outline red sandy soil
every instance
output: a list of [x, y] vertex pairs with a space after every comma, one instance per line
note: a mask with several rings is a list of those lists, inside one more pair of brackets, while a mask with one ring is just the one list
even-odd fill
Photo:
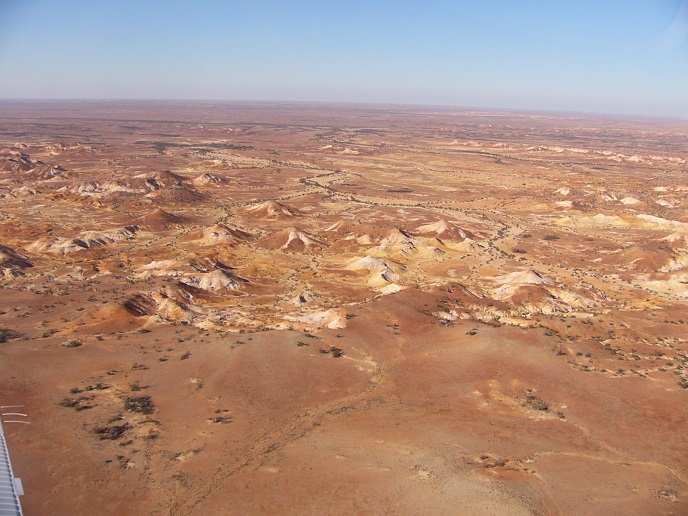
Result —
[[5, 424], [13, 465], [26, 490], [22, 503], [26, 514], [688, 514], [688, 343], [686, 336], [688, 281], [685, 127], [681, 122], [377, 107], [279, 104], [51, 103], [2, 102], [0, 124], [0, 403], [24, 405], [30, 425]]

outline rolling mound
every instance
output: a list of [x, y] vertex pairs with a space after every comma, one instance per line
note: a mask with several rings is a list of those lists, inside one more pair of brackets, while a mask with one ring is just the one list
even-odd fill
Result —
[[185, 218], [158, 208], [137, 218], [135, 222], [153, 229], [159, 229], [174, 225], [178, 225], [185, 222]]
[[455, 222], [444, 219], [441, 219], [436, 222], [419, 226], [416, 231], [421, 234], [426, 235], [430, 234], [442, 240], [458, 240], [462, 241], [466, 239], [476, 240], [481, 237], [473, 232], [462, 228]]
[[400, 286], [406, 284], [406, 279], [404, 275], [404, 267], [391, 261], [368, 255], [360, 258], [355, 258], [349, 261], [345, 268], [354, 271], [368, 271], [369, 273], [366, 280], [368, 285], [374, 288], [381, 289], [386, 289], [384, 293], [392, 293], [398, 290]]
[[235, 245], [249, 240], [254, 236], [247, 232], [226, 224], [220, 223], [204, 229], [197, 233], [190, 236], [193, 240], [203, 245], [209, 245], [228, 244]]
[[121, 179], [101, 182], [93, 181], [82, 182], [69, 187], [64, 187], [61, 189], [77, 195], [102, 197], [112, 193], [142, 193], [146, 191], [145, 189], [136, 189], [128, 187]]
[[74, 239], [56, 236], [46, 236], [40, 238], [27, 246], [28, 251], [40, 253], [65, 254], [81, 251], [87, 248], [85, 244]]
[[205, 195], [192, 188], [185, 186], [172, 186], [172, 187], [161, 189], [155, 189], [146, 195], [147, 198], [154, 202], [166, 205], [170, 204], [175, 205], [197, 204], [202, 202], [206, 199]]
[[209, 173], [204, 173], [194, 178], [191, 183], [197, 186], [203, 186], [207, 185], [212, 184], [219, 186], [224, 182], [224, 179], [218, 176], [213, 175]]
[[168, 170], [163, 171], [159, 171], [143, 173], [133, 176], [136, 179], [143, 179], [150, 188], [155, 189], [168, 188], [174, 186], [181, 186], [185, 180], [184, 177]]
[[291, 227], [284, 230], [279, 231], [274, 234], [264, 238], [257, 242], [258, 246], [277, 250], [297, 252], [315, 252], [328, 245], [325, 241], [297, 227]]
[[58, 155], [66, 152], [85, 153], [93, 153], [98, 152], [97, 149], [91, 146], [79, 143], [80, 142], [75, 142], [67, 144], [58, 143], [47, 146], [43, 149], [51, 155]]
[[138, 226], [126, 226], [125, 228], [105, 231], [86, 231], [82, 232], [75, 238], [68, 238], [56, 236], [46, 236], [38, 239], [27, 247], [30, 251], [41, 253], [66, 254], [100, 246], [107, 246], [123, 240], [129, 240], [135, 238], [138, 231]]
[[0, 271], [5, 278], [13, 278], [24, 274], [22, 270], [34, 267], [27, 257], [18, 253], [13, 249], [7, 246], [0, 244]]
[[180, 279], [180, 282], [203, 290], [215, 291], [226, 290], [237, 290], [245, 283], [249, 283], [247, 280], [225, 269], [217, 269], [212, 271], [196, 275], [190, 275]]
[[255, 217], [266, 218], [287, 218], [299, 215], [298, 211], [293, 209], [273, 200], [263, 202], [244, 208], [244, 213], [249, 214]]
[[0, 149], [0, 171], [7, 172], [26, 172], [32, 169], [35, 165], [28, 155], [21, 152], [22, 151], [11, 149]]
[[[688, 227], [684, 121], [424, 108], [212, 102], [1, 102], [0, 111], [0, 291], [0, 390], [8, 403], [24, 404], [31, 426], [5, 425], [14, 466], [26, 485], [25, 514], [143, 514], [562, 514], [688, 514], [688, 412], [682, 411], [688, 391]], [[61, 163], [69, 172], [54, 175], [40, 160]], [[97, 154], [72, 145], [54, 141], [98, 144]], [[43, 164], [47, 175], [31, 177]]]

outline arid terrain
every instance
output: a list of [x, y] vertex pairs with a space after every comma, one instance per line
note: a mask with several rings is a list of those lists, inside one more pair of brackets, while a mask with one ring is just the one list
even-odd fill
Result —
[[688, 514], [688, 125], [685, 121], [352, 105], [147, 102], [2, 102], [0, 109], [0, 404], [24, 404], [30, 425], [5, 424], [13, 466], [24, 485], [25, 514]]

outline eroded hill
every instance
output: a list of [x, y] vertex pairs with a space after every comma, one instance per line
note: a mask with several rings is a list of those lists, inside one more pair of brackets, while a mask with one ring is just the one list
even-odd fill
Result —
[[680, 430], [688, 423], [688, 341], [688, 241], [686, 125], [681, 122], [363, 107], [144, 103], [138, 105], [56, 104], [48, 116], [30, 103], [3, 103], [0, 118], [0, 283], [3, 293], [0, 326], [14, 337], [1, 345], [3, 402], [24, 402], [33, 419], [30, 429], [7, 429], [15, 465], [26, 486], [26, 511], [86, 510], [97, 496], [105, 514], [123, 511], [125, 499], [135, 500], [140, 513], [355, 512], [454, 512], [585, 513], [590, 503], [618, 512], [681, 513], [688, 509], [688, 442]]

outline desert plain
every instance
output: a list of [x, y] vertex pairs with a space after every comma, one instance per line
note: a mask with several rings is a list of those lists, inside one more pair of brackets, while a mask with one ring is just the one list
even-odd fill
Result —
[[27, 514], [688, 514], [688, 124], [681, 120], [364, 105], [142, 101], [1, 101], [0, 120], [0, 403], [24, 406], [28, 424], [4, 424], [13, 464], [26, 492], [21, 501]]

